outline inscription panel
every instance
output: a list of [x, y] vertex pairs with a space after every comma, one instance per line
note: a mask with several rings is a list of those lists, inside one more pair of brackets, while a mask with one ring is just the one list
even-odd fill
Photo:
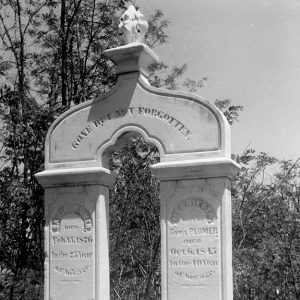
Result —
[[94, 289], [93, 285], [94, 279], [94, 268], [95, 262], [93, 224], [90, 215], [83, 205], [75, 203], [70, 203], [61, 206], [55, 211], [50, 223], [49, 259], [50, 263], [50, 299], [57, 300], [63, 299], [66, 300], [72, 300], [76, 299], [89, 300], [94, 299]]
[[220, 289], [221, 285], [220, 229], [220, 225], [216, 213], [212, 207], [202, 199], [196, 198], [179, 201], [170, 213], [167, 225], [167, 254], [168, 276], [168, 294], [171, 299], [183, 299], [198, 300], [201, 294], [201, 300], [221, 299]]
[[[210, 151], [223, 150], [223, 136], [220, 131], [224, 120], [218, 117], [218, 112], [205, 101], [201, 103], [200, 99], [193, 101], [190, 97], [186, 98], [178, 95], [162, 95], [152, 94], [145, 90], [139, 85], [134, 84], [130, 89], [126, 82], [125, 90], [114, 93], [103, 101], [96, 101], [89, 105], [83, 105], [67, 113], [56, 121], [46, 143], [46, 150], [49, 154], [49, 162], [53, 163], [90, 160], [94, 160], [97, 156], [97, 152], [101, 147], [112, 139], [117, 132], [127, 126], [134, 127], [144, 132], [146, 137], [150, 137], [157, 140], [162, 146], [166, 155], [184, 153], [188, 153], [192, 156], [203, 156], [202, 152]], [[134, 94], [128, 92], [131, 88], [135, 89]], [[185, 119], [181, 111], [185, 111]]]
[[90, 124], [83, 128], [81, 130], [74, 141], [72, 143], [72, 150], [79, 150], [80, 146], [90, 134], [92, 134], [94, 130], [99, 130], [103, 127], [105, 123], [114, 119], [119, 118], [126, 115], [131, 117], [136, 116], [144, 118], [153, 118], [159, 120], [164, 123], [169, 125], [175, 129], [178, 132], [188, 141], [191, 139], [192, 132], [182, 123], [171, 115], [162, 111], [158, 110], [154, 108], [142, 107], [128, 107], [130, 108], [125, 108], [118, 110], [112, 111], [106, 114], [101, 116]]

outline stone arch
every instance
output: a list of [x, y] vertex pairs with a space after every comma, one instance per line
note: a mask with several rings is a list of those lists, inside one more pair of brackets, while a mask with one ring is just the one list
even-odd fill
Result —
[[147, 144], [153, 145], [159, 150], [160, 156], [164, 153], [164, 149], [162, 144], [158, 140], [154, 138], [147, 132], [142, 128], [135, 125], [127, 126], [121, 128], [115, 132], [112, 136], [110, 140], [100, 146], [97, 151], [97, 160], [102, 167], [108, 168], [108, 160], [111, 155], [115, 150], [120, 148], [127, 140], [127, 139], [136, 134], [141, 136]]
[[[228, 141], [230, 137], [229, 126], [221, 112], [209, 102], [200, 97], [184, 93], [157, 89], [149, 86], [145, 77], [136, 73], [121, 75], [116, 88], [108, 94], [86, 103], [76, 106], [65, 113], [54, 122], [47, 135], [45, 147], [45, 163], [48, 169], [73, 167], [98, 166], [97, 151], [112, 139], [116, 132], [121, 131], [126, 127], [134, 127], [141, 130], [152, 139], [156, 140], [162, 149], [161, 156], [162, 161], [171, 161], [200, 159], [210, 157], [219, 158], [223, 157], [230, 158], [230, 145]], [[129, 86], [130, 93], [126, 93]]]

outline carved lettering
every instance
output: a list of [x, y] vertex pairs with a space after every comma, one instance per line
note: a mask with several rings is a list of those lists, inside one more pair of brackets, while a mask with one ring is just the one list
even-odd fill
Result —
[[181, 134], [188, 142], [191, 138], [192, 133], [185, 125], [174, 117], [162, 111], [158, 110], [154, 108], [144, 107], [130, 107], [128, 108], [122, 108], [118, 110], [113, 111], [101, 116], [97, 119], [93, 121], [85, 128], [81, 131], [72, 143], [72, 149], [77, 150], [80, 145], [93, 131], [95, 129], [102, 127], [106, 122], [111, 120], [117, 118], [123, 117], [127, 115], [131, 116], [135, 115], [148, 117], [157, 119], [161, 121], [166, 123], [171, 126]]
[[83, 281], [76, 279], [63, 279], [65, 280], [61, 280], [60, 283], [67, 284], [72, 283], [76, 283], [74, 284], [79, 283]]
[[91, 265], [87, 265], [84, 267], [79, 269], [71, 268], [66, 268], [58, 266], [55, 266], [54, 270], [60, 274], [66, 276], [70, 276], [70, 277], [82, 275], [86, 273], [87, 273], [88, 269], [92, 267]]
[[190, 227], [186, 229], [182, 229], [170, 228], [169, 231], [169, 236], [181, 236], [206, 235], [218, 235], [218, 231], [217, 227], [211, 227], [205, 226], [207, 227]]
[[[72, 290], [73, 297], [83, 299], [92, 299], [92, 293], [87, 292], [94, 286], [93, 280], [95, 276], [95, 244], [94, 246], [95, 235], [92, 218], [84, 204], [89, 205], [84, 200], [80, 203], [76, 202], [65, 202], [60, 198], [54, 207], [57, 210], [52, 213], [52, 219], [50, 220], [49, 255], [49, 270], [50, 274], [49, 282], [51, 293], [55, 294], [57, 299], [65, 299], [64, 287]], [[56, 206], [59, 203], [61, 203], [59, 207]], [[58, 288], [59, 293], [56, 292]]]
[[183, 245], [194, 245], [199, 244], [201, 243], [201, 239], [186, 239], [183, 241]]
[[188, 230], [190, 235], [218, 235], [218, 231], [217, 227], [190, 227]]
[[92, 236], [74, 236], [58, 237], [54, 236], [52, 239], [52, 244], [55, 245], [65, 245], [82, 244], [91, 244], [93, 241]]
[[127, 114], [128, 110], [126, 109], [120, 109], [122, 110], [117, 110], [116, 113], [118, 117], [123, 116], [125, 116]]
[[192, 266], [192, 262], [189, 260], [185, 260], [181, 259], [183, 260], [177, 260], [179, 261], [173, 260], [169, 260], [169, 266], [172, 267], [188, 267]]
[[84, 224], [84, 230], [88, 232], [90, 232], [92, 227], [92, 221], [89, 215], [89, 214], [84, 207], [79, 204], [75, 203], [71, 203], [62, 206], [55, 215], [52, 221], [51, 227], [52, 231], [53, 232], [57, 232], [59, 231], [60, 225], [62, 218], [66, 215], [75, 214], [77, 215], [83, 220]]
[[216, 222], [217, 216], [213, 207], [204, 200], [199, 198], [192, 198], [180, 201], [173, 209], [170, 213], [167, 230], [168, 236], [168, 255], [169, 277], [171, 282], [175, 282], [179, 287], [196, 287], [207, 288], [208, 284], [207, 279], [216, 275], [220, 270], [219, 235], [219, 228]]
[[190, 219], [183, 221], [185, 220], [181, 217], [183, 210], [187, 208], [191, 208], [200, 209], [205, 212], [206, 216], [205, 216], [208, 223], [212, 223], [215, 218], [215, 214], [213, 208], [207, 204], [204, 200], [200, 199], [186, 199], [178, 204], [173, 211], [170, 220], [173, 223], [178, 223], [181, 218], [183, 222], [190, 223]]
[[190, 274], [186, 272], [181, 272], [175, 271], [175, 275], [180, 278], [192, 281], [200, 279], [205, 279], [210, 277], [216, 272], [212, 270], [204, 273], [196, 274]]
[[171, 248], [170, 253], [171, 256], [196, 256], [209, 254], [207, 255], [213, 255], [217, 254], [217, 252], [216, 247], [208, 247], [207, 249], [203, 248], [183, 248], [181, 249]]
[[77, 149], [77, 148], [80, 144], [88, 135], [92, 133], [92, 131], [93, 131], [91, 126], [89, 124], [87, 127], [82, 130], [81, 131], [74, 142], [72, 143], [72, 147], [73, 149]]
[[136, 107], [129, 107], [128, 110], [130, 111], [130, 115], [133, 115], [135, 108]]
[[138, 107], [138, 111], [139, 115], [143, 115], [149, 117], [153, 117], [161, 120], [167, 123], [172, 126], [176, 129], [188, 140], [190, 139], [191, 133], [189, 129], [179, 121], [177, 119], [170, 115], [161, 111], [155, 110], [157, 109], [153, 109], [142, 107]]
[[79, 229], [80, 228], [76, 225], [65, 225], [64, 228], [64, 230], [69, 231], [75, 231]]
[[78, 260], [91, 259], [93, 258], [93, 254], [92, 252], [76, 251], [65, 252], [61, 251], [57, 252], [53, 251], [51, 253], [51, 259], [54, 260]]
[[219, 261], [215, 260], [199, 259], [195, 260], [193, 260], [193, 264], [195, 267], [206, 266], [217, 266], [219, 263]]
[[102, 118], [98, 118], [100, 119], [94, 121], [93, 124], [94, 122], [95, 127], [103, 126], [104, 124], [104, 120]]

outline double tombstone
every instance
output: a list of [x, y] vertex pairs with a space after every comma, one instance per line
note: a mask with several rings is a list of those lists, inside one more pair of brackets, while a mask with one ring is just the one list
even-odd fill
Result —
[[56, 120], [48, 132], [45, 148], [45, 171], [35, 175], [45, 189], [45, 300], [109, 300], [109, 187], [115, 182], [115, 175], [108, 168], [108, 162], [112, 152], [132, 133], [140, 134], [145, 141], [157, 147], [160, 153], [161, 162], [152, 166], [153, 175], [160, 181], [161, 231], [161, 252], [162, 300], [232, 300], [231, 195], [230, 188], [232, 179], [238, 171], [238, 165], [231, 160], [230, 139], [230, 128], [223, 114], [212, 103], [193, 95], [154, 88], [149, 85], [147, 67], [159, 59], [145, 44], [131, 44], [110, 50], [105, 53], [117, 66], [119, 75], [117, 84], [110, 92], [92, 101], [73, 107]]

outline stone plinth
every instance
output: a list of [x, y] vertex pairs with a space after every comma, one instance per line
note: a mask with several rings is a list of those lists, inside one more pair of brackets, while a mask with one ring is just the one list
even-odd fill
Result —
[[44, 299], [59, 300], [77, 300], [109, 299], [109, 260], [108, 245], [109, 239], [108, 234], [109, 230], [108, 217], [109, 185], [114, 182], [115, 176], [105, 168], [85, 168], [43, 171], [36, 176], [39, 181], [45, 188], [45, 295]]
[[161, 163], [153, 166], [154, 175], [161, 181], [161, 238], [162, 260], [162, 300], [168, 300], [232, 300], [232, 292], [231, 221], [230, 181], [239, 169], [237, 164], [229, 159], [207, 159], [176, 163]]

